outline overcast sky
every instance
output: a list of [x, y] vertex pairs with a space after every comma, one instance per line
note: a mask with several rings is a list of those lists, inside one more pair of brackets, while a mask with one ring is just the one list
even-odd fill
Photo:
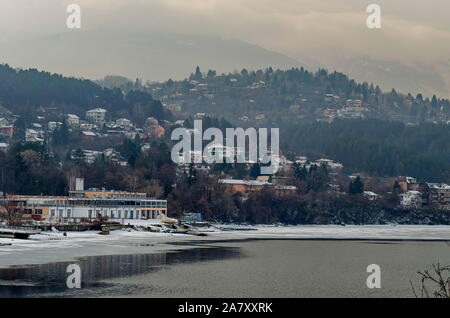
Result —
[[[376, 59], [399, 60], [410, 65], [417, 63], [446, 64], [447, 69], [450, 58], [450, 0], [374, 0], [370, 1], [358, 0], [69, 0], [0, 0], [0, 39], [4, 42], [22, 35], [42, 35], [66, 32], [65, 21], [67, 17], [66, 8], [69, 3], [78, 3], [82, 9], [82, 29], [87, 30], [99, 29], [160, 30], [199, 35], [210, 35], [237, 39], [256, 44], [268, 49], [282, 53], [312, 65], [332, 65], [335, 59], [357, 56], [368, 56]], [[372, 3], [378, 3], [382, 9], [382, 28], [378, 30], [369, 30], [366, 25], [366, 7]]]

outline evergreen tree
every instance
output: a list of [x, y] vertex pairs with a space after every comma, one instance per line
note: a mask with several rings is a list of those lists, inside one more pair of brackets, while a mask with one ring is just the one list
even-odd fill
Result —
[[362, 194], [364, 191], [364, 184], [359, 176], [357, 176], [354, 180], [350, 182], [349, 189], [349, 193], [352, 194]]

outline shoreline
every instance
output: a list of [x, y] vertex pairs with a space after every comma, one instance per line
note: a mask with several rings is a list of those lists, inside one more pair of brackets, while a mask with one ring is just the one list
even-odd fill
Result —
[[[107, 236], [100, 235], [96, 232], [67, 232], [66, 238], [60, 233], [46, 232], [32, 237], [28, 240], [6, 239], [0, 237], [0, 268], [23, 267], [53, 263], [76, 261], [83, 257], [140, 254], [150, 254], [166, 252], [174, 252], [187, 249], [198, 248], [208, 248], [210, 244], [256, 240], [285, 240], [318, 241], [363, 241], [396, 242], [446, 242], [450, 248], [450, 226], [423, 226], [409, 225], [387, 226], [369, 225], [367, 226], [294, 226], [283, 227], [257, 226], [258, 231], [240, 231], [210, 232], [204, 237], [180, 234], [168, 234], [164, 233], [115, 231]], [[1, 245], [6, 243], [11, 245]]]

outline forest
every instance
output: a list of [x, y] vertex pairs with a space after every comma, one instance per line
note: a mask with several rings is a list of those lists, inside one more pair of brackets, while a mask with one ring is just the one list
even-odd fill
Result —
[[408, 126], [400, 122], [371, 119], [364, 120], [337, 120], [332, 123], [306, 123], [294, 125], [284, 128], [281, 136], [291, 136], [284, 141], [293, 152], [306, 155], [312, 158], [327, 156], [344, 164], [350, 172], [364, 172], [370, 175], [382, 177], [408, 175], [428, 182], [450, 182], [450, 125], [422, 124], [415, 126]]
[[83, 117], [86, 110], [98, 107], [108, 109], [110, 116], [125, 117], [142, 124], [145, 118], [152, 116], [158, 119], [164, 119], [172, 117], [169, 111], [165, 111], [160, 101], [154, 100], [150, 94], [137, 90], [131, 90], [125, 93], [120, 88], [104, 88], [89, 80], [65, 77], [61, 75], [30, 69], [24, 70], [11, 68], [8, 64], [2, 64], [0, 68], [0, 105], [10, 110], [15, 114], [21, 116], [23, 120], [32, 121], [37, 114], [53, 112], [58, 118], [63, 114], [73, 113]]

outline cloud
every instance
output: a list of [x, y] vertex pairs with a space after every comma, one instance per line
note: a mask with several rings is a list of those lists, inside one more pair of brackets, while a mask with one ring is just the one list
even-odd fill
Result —
[[360, 56], [368, 56], [375, 59], [400, 61], [408, 65], [421, 64], [448, 64], [450, 53], [450, 20], [448, 16], [450, 5], [449, 0], [433, 0], [433, 4], [420, 0], [373, 0], [382, 7], [382, 30], [369, 30], [366, 26], [366, 6], [372, 2], [365, 3], [359, 0], [156, 0], [1, 0], [0, 5], [0, 28], [4, 33], [15, 37], [24, 34], [41, 35], [66, 32], [65, 21], [67, 14], [65, 9], [68, 4], [77, 3], [82, 7], [83, 29], [88, 30], [101, 29], [140, 30], [198, 35], [207, 35], [238, 39], [274, 50], [314, 65], [333, 65], [333, 61]]
[[[83, 27], [88, 29], [103, 28], [147, 29], [153, 31], [163, 30], [173, 32], [221, 36], [243, 40], [299, 58], [332, 59], [335, 54], [347, 55], [362, 54], [372, 55], [378, 58], [399, 58], [411, 61], [441, 59], [450, 54], [450, 29], [445, 29], [446, 16], [435, 19], [431, 13], [441, 12], [450, 9], [450, 5], [447, 1], [435, 0], [435, 8], [420, 0], [397, 0], [393, 6], [392, 1], [380, 0], [376, 1], [382, 6], [383, 20], [383, 28], [379, 30], [369, 30], [365, 24], [367, 16], [365, 5], [357, 0], [342, 0], [338, 2], [329, 0], [132, 0], [2, 0], [0, 7], [0, 26], [2, 30], [16, 33], [52, 33], [65, 32], [66, 6], [75, 2], [82, 7]], [[441, 25], [435, 20], [441, 20]]]

